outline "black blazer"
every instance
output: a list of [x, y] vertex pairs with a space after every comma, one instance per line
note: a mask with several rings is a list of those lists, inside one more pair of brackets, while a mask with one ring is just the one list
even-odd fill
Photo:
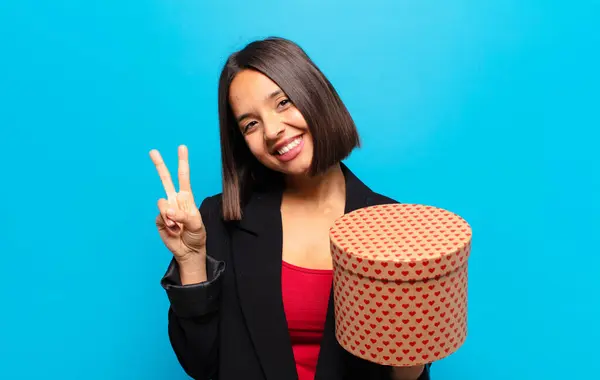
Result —
[[[182, 286], [176, 261], [172, 260], [161, 283], [169, 298], [168, 329], [171, 344], [180, 364], [187, 374], [197, 380], [211, 379], [228, 380], [291, 380], [298, 379], [282, 301], [281, 281], [282, 253], [282, 229], [280, 209], [282, 189], [253, 193], [243, 210], [244, 216], [240, 222], [225, 223], [220, 216], [220, 194], [209, 197], [202, 202], [200, 209], [207, 233], [207, 260], [208, 282]], [[349, 353], [340, 346], [335, 337], [333, 297], [331, 293], [315, 380], [391, 379], [390, 368], [363, 360]], [[372, 191], [342, 164], [346, 182], [346, 213], [371, 205], [398, 202]], [[429, 366], [419, 380], [429, 379]]]

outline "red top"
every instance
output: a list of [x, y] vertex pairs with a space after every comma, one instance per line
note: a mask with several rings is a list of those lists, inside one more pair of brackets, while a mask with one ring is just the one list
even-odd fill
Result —
[[314, 380], [315, 373], [326, 316], [333, 277], [333, 270], [310, 269], [299, 267], [284, 261], [282, 269], [282, 296], [297, 369], [299, 380]]

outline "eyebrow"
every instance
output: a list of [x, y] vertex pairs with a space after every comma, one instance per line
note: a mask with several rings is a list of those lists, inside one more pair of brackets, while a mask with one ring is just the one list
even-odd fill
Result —
[[[269, 100], [274, 98], [282, 94], [283, 93], [282, 90], [276, 90], [269, 94], [265, 99], [265, 100]], [[244, 113], [237, 118], [237, 121], [240, 122], [244, 119], [252, 115], [250, 114], [252, 113]]]

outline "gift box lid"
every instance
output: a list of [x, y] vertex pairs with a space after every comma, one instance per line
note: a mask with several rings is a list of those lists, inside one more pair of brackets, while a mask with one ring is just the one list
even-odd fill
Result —
[[444, 209], [427, 205], [394, 203], [366, 207], [348, 213], [339, 218], [330, 229], [330, 237], [333, 259], [337, 265], [361, 276], [366, 276], [388, 281], [408, 281], [423, 280], [443, 276], [467, 263], [471, 248], [471, 227], [462, 217]]

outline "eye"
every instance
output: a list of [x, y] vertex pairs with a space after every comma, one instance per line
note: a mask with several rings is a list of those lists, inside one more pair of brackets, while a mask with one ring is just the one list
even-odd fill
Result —
[[243, 126], [243, 133], [247, 133], [257, 122], [256, 121], [252, 121]]
[[284, 107], [288, 105], [289, 103], [290, 105], [290, 100], [288, 99], [285, 99], [281, 100], [278, 104], [279, 107]]

